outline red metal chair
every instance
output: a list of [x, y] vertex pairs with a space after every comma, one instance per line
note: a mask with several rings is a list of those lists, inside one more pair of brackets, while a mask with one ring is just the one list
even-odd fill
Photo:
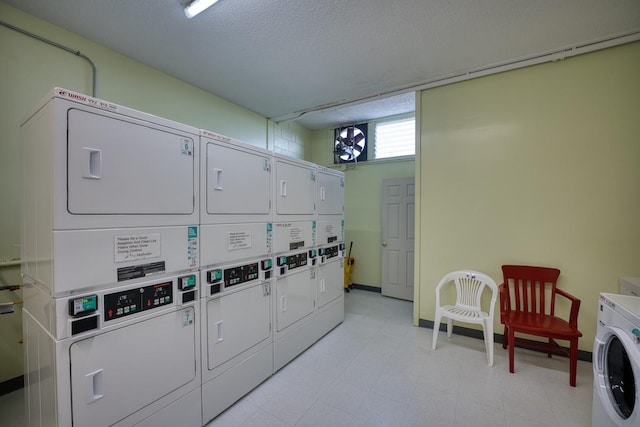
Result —
[[[560, 274], [560, 270], [553, 268], [511, 265], [502, 265], [504, 281], [499, 287], [500, 295], [500, 322], [504, 324], [503, 349], [509, 347], [509, 372], [514, 373], [514, 347], [517, 346], [546, 352], [550, 358], [552, 354], [568, 356], [570, 360], [570, 385], [576, 387], [576, 379], [578, 340], [582, 335], [577, 326], [578, 313], [580, 305], [580, 300], [556, 287], [557, 280]], [[568, 321], [555, 315], [556, 301], [556, 296], [560, 296], [569, 300], [571, 304]], [[531, 335], [547, 338], [546, 342], [514, 337], [516, 333]], [[557, 344], [556, 340], [569, 340], [570, 346], [569, 352]]]

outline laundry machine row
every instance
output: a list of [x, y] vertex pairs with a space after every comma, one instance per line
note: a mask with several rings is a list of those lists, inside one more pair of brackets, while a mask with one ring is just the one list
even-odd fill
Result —
[[205, 424], [342, 321], [344, 313], [341, 270], [344, 247], [344, 174], [302, 161], [291, 159], [208, 131], [204, 131], [57, 87], [22, 122], [24, 202], [22, 250], [24, 284], [25, 370], [28, 426], [106, 425], [185, 426]]

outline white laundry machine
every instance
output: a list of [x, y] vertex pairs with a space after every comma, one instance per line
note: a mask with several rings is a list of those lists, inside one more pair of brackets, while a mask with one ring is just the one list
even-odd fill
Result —
[[274, 199], [274, 221], [308, 221], [315, 219], [316, 203], [316, 175], [317, 165], [301, 160], [292, 158], [278, 154], [274, 154], [274, 166], [275, 170], [274, 179], [274, 188], [275, 192]]
[[593, 394], [592, 427], [621, 426], [625, 427], [640, 426], [640, 394], [638, 386], [640, 385], [640, 297], [602, 293], [599, 298], [598, 324], [593, 353], [594, 389]]
[[[196, 272], [159, 278], [50, 300], [41, 315], [34, 314], [41, 306], [31, 306], [33, 295], [25, 296], [24, 322], [26, 427], [114, 426], [165, 427], [201, 425], [200, 372], [200, 343], [198, 279]], [[37, 318], [51, 318], [50, 327], [45, 326]], [[31, 291], [44, 293], [40, 288]]]
[[197, 269], [199, 265], [198, 231], [199, 217], [199, 142], [198, 129], [64, 89], [55, 88], [26, 118], [21, 125], [24, 199], [23, 205], [22, 272], [27, 281], [40, 285], [55, 297], [128, 283], [150, 276]]
[[282, 254], [277, 256], [275, 268], [276, 273], [274, 299], [274, 371], [278, 371], [319, 339], [316, 326], [312, 321], [314, 317], [316, 308], [317, 268], [315, 264], [317, 251], [313, 249], [304, 249]]
[[272, 253], [272, 181], [271, 172], [272, 156], [269, 151], [205, 130], [200, 130], [201, 162], [201, 189], [200, 196], [201, 216], [201, 266], [205, 267], [217, 263], [258, 257]]
[[345, 246], [343, 242], [319, 248], [318, 253], [319, 262], [317, 268], [317, 313], [315, 321], [316, 322], [318, 339], [323, 336], [339, 324], [344, 320], [344, 252]]
[[260, 258], [254, 260], [216, 265], [202, 270], [203, 295], [201, 299], [202, 379], [202, 394], [203, 426], [273, 374], [272, 298], [272, 258]]

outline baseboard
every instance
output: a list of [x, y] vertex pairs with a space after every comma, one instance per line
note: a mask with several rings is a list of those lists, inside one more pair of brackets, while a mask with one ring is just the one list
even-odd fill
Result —
[[0, 383], [0, 396], [6, 394], [7, 394], [20, 389], [24, 387], [24, 376], [21, 376], [10, 379]]
[[[453, 328], [453, 333], [482, 340], [484, 339], [483, 332], [479, 330], [454, 325]], [[592, 363], [592, 352], [580, 350], [578, 350], [578, 360], [584, 361]], [[419, 327], [433, 329], [434, 323], [433, 321], [423, 319], [419, 319]], [[503, 338], [503, 334], [498, 334], [494, 333], [494, 342], [498, 343], [502, 343]], [[440, 331], [446, 332], [446, 322], [440, 324]]]
[[356, 289], [374, 292], [379, 293], [381, 293], [381, 288], [379, 287], [357, 284], [353, 283], [351, 286], [352, 289]]

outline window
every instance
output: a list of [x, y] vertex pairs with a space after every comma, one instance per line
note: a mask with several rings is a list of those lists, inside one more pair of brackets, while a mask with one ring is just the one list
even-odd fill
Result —
[[381, 159], [394, 157], [415, 155], [415, 116], [407, 117], [381, 121], [375, 123], [374, 159]]

